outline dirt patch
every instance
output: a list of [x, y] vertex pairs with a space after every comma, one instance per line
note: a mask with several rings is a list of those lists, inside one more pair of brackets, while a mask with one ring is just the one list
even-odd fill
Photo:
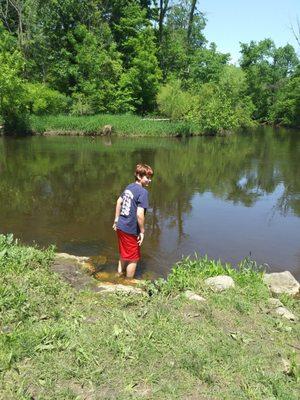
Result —
[[144, 382], [140, 382], [134, 387], [134, 391], [137, 397], [137, 398], [141, 398], [146, 399], [151, 397], [152, 395], [152, 389], [150, 385]]

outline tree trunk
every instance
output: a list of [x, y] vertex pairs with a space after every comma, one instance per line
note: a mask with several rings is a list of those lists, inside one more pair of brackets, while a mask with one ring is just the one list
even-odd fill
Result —
[[9, 2], [11, 5], [15, 10], [17, 14], [18, 20], [18, 38], [20, 47], [22, 50], [24, 41], [23, 34], [23, 7], [24, 5], [22, 0], [9, 0]]
[[160, 0], [159, 13], [159, 43], [161, 46], [163, 34], [163, 24], [168, 8], [169, 0]]
[[297, 26], [295, 29], [291, 23], [291, 29], [293, 33], [294, 37], [297, 42], [300, 48], [300, 22], [298, 17], [297, 20]]
[[191, 3], [191, 7], [189, 16], [189, 20], [187, 34], [187, 41], [189, 45], [190, 43], [190, 36], [191, 36], [193, 20], [196, 6], [197, 0], [192, 0]]

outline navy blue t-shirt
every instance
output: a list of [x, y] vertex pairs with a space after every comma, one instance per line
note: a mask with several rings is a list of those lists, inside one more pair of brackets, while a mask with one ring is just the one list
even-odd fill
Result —
[[137, 183], [130, 183], [125, 189], [121, 196], [123, 200], [121, 207], [121, 210], [117, 225], [117, 229], [119, 229], [127, 233], [137, 235], [141, 232], [140, 231], [137, 219], [137, 207], [141, 207], [145, 209], [145, 213], [148, 206], [148, 191], [143, 187]]

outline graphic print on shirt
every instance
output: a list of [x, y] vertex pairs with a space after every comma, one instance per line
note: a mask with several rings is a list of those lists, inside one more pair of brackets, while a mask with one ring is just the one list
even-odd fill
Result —
[[134, 196], [132, 192], [129, 190], [125, 190], [124, 194], [123, 195], [123, 200], [120, 215], [125, 216], [129, 216], [130, 213], [131, 203]]

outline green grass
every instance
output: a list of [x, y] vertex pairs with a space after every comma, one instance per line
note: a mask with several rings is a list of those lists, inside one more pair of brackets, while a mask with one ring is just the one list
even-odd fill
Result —
[[[186, 399], [268, 399], [297, 400], [299, 392], [299, 371], [297, 365], [297, 347], [299, 343], [299, 324], [285, 321], [268, 313], [266, 303], [269, 296], [256, 265], [248, 260], [243, 263], [239, 272], [228, 266], [208, 259], [184, 260], [176, 265], [167, 281], [160, 280], [145, 286], [151, 296], [143, 297], [128, 295], [102, 295], [90, 292], [76, 292], [51, 271], [50, 265], [54, 254], [53, 249], [41, 250], [22, 246], [14, 241], [12, 237], [0, 235], [0, 242], [0, 380], [0, 398], [7, 399]], [[220, 294], [211, 292], [203, 283], [203, 278], [220, 273], [228, 273], [236, 280], [236, 288]], [[190, 302], [183, 297], [182, 291], [188, 288], [192, 289], [208, 299], [205, 303]], [[290, 308], [299, 315], [299, 302], [287, 300]], [[289, 374], [284, 373], [282, 359], [290, 360], [291, 366]]]
[[122, 115], [101, 114], [92, 116], [72, 116], [66, 115], [44, 116], [36, 116], [32, 115], [30, 118], [30, 125], [33, 132], [40, 133], [51, 132], [55, 134], [84, 134], [88, 135], [100, 133], [104, 125], [112, 125], [114, 135], [123, 136], [151, 136], [155, 137], [182, 136], [188, 136], [194, 134], [199, 134], [199, 129], [194, 125], [182, 122], [160, 121], [150, 120], [134, 115]]

